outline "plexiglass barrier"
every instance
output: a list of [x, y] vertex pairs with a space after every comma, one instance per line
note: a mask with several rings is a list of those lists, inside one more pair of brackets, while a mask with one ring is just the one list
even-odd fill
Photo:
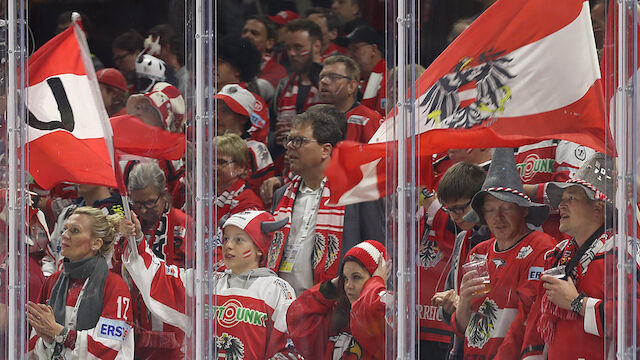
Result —
[[0, 358], [120, 358], [271, 359], [636, 358], [638, 354], [638, 96], [638, 1], [385, 1], [379, 0], [67, 2], [34, 0], [2, 3], [0, 22], [0, 311]]

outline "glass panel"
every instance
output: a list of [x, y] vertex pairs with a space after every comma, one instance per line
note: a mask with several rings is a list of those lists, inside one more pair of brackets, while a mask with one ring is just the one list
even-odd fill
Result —
[[[77, 266], [72, 219], [70, 213], [81, 198], [106, 212], [125, 214], [130, 206], [143, 223], [139, 232], [126, 221], [121, 229], [131, 237], [118, 239], [108, 263], [112, 269], [99, 296], [107, 304], [101, 309], [79, 305], [75, 333], [55, 351], [68, 352], [71, 343], [99, 336], [110, 352], [138, 358], [303, 358], [393, 358], [586, 357], [637, 358], [638, 333], [637, 187], [638, 29], [637, 1], [400, 1], [366, 0], [246, 1], [116, 1], [68, 2], [33, 0], [28, 3], [5, 1], [0, 12], [0, 245], [0, 358], [24, 358], [28, 351], [45, 352], [37, 339], [59, 330], [38, 328], [36, 316], [64, 317], [67, 308], [59, 295], [87, 296], [73, 278], [64, 294], [57, 269]], [[96, 160], [77, 174], [68, 165], [83, 164], [83, 157], [41, 161], [36, 152], [61, 140], [36, 141], [58, 127], [75, 136], [86, 118], [106, 120], [109, 115], [117, 164], [129, 184], [123, 202], [112, 178], [97, 180]], [[72, 45], [64, 55], [31, 56], [70, 24], [69, 10], [80, 10], [84, 32], [69, 32]], [[42, 68], [54, 68], [57, 57], [86, 70], [43, 76]], [[52, 314], [28, 312], [27, 301], [44, 302], [55, 293]], [[581, 253], [580, 246], [596, 233], [601, 222], [613, 228]], [[562, 264], [574, 281], [540, 276]], [[91, 55], [68, 61], [86, 36]], [[616, 161], [590, 159], [596, 150], [608, 153]], [[62, 154], [70, 145], [50, 149], [48, 155]], [[391, 264], [381, 265], [378, 254], [386, 252]], [[135, 339], [116, 333], [130, 328]], [[177, 88], [155, 84], [162, 78]], [[56, 174], [70, 174], [46, 184]], [[99, 159], [84, 149], [84, 158]]]

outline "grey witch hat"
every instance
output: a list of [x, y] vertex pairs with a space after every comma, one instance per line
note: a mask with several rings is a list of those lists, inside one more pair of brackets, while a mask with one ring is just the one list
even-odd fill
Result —
[[500, 200], [513, 203], [521, 207], [529, 208], [528, 214], [526, 218], [526, 222], [538, 227], [545, 221], [549, 214], [549, 206], [533, 202], [530, 199], [524, 192], [524, 188], [517, 170], [516, 165], [514, 152], [512, 148], [496, 148], [494, 152], [489, 170], [481, 191], [475, 194], [471, 202], [472, 209], [464, 218], [467, 222], [484, 223], [484, 219], [480, 216], [486, 195], [491, 195]]
[[546, 193], [550, 203], [554, 208], [558, 208], [559, 204], [562, 199], [562, 194], [565, 189], [572, 186], [579, 186], [583, 188], [588, 198], [592, 200], [601, 200], [606, 202], [612, 204], [614, 194], [613, 161], [610, 157], [602, 153], [596, 153], [586, 160], [572, 178], [563, 183], [559, 182], [549, 182], [546, 188]]

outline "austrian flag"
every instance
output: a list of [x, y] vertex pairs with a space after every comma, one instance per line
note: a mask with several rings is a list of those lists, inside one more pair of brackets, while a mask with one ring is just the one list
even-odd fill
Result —
[[[589, 2], [582, 0], [498, 0], [475, 21], [443, 52], [415, 83], [416, 128], [420, 162], [432, 161], [430, 155], [452, 149], [514, 147], [550, 139], [558, 139], [572, 141], [604, 152], [609, 134], [605, 129], [604, 95], [590, 16]], [[393, 142], [398, 131], [394, 127], [401, 118], [388, 118], [370, 140], [370, 144]], [[332, 190], [332, 203], [347, 204], [363, 198], [371, 199], [375, 194], [363, 195], [355, 188], [346, 190], [350, 196]], [[349, 149], [344, 144], [340, 150], [344, 159], [368, 152], [362, 148]], [[350, 181], [370, 185], [372, 179], [366, 180], [362, 171]], [[371, 169], [373, 159], [366, 164], [357, 164], [360, 169]], [[342, 174], [328, 174], [331, 183]], [[385, 189], [385, 184], [377, 184], [376, 189]], [[376, 174], [376, 179], [385, 179], [381, 174]]]
[[113, 163], [113, 152], [111, 129], [90, 58], [84, 34], [78, 25], [74, 24], [45, 44], [30, 57], [28, 64], [28, 84], [26, 99], [28, 111], [28, 150], [29, 172], [41, 187], [48, 189], [61, 182], [83, 183], [116, 187]]

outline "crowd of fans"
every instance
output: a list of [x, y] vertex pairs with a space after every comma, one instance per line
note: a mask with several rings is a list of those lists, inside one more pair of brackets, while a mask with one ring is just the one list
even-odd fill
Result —
[[[187, 199], [188, 175], [184, 160], [135, 159], [121, 163], [132, 210], [126, 215], [118, 190], [89, 184], [61, 184], [47, 192], [32, 183], [29, 213], [29, 353], [35, 358], [72, 358], [175, 359], [195, 357], [186, 341], [193, 332], [189, 306], [200, 280], [213, 295], [204, 306], [206, 318], [217, 323], [208, 331], [220, 359], [384, 359], [386, 334], [394, 329], [385, 308], [393, 305], [393, 293], [386, 290], [392, 267], [385, 236], [391, 225], [384, 199], [343, 206], [328, 205], [332, 185], [325, 175], [335, 146], [344, 139], [367, 144], [396, 100], [386, 91], [395, 74], [385, 61], [385, 38], [362, 17], [365, 1], [335, 0], [328, 7], [310, 7], [304, 15], [292, 10], [246, 16], [240, 33], [220, 36], [215, 53], [215, 132], [211, 136], [216, 150], [213, 206], [205, 211], [218, 228], [206, 230], [207, 248], [196, 251], [192, 231], [196, 225]], [[423, 189], [416, 214], [420, 227], [417, 249], [418, 353], [422, 359], [602, 358], [610, 326], [603, 315], [617, 303], [605, 290], [605, 272], [616, 273], [605, 267], [604, 256], [613, 250], [613, 161], [603, 154], [570, 141], [550, 140], [514, 149], [452, 149], [433, 158], [434, 191]], [[92, 56], [104, 104], [109, 116], [133, 115], [148, 125], [173, 133], [185, 133], [192, 124], [188, 100], [193, 94], [194, 77], [186, 65], [182, 35], [169, 24], [157, 24], [143, 35], [131, 29], [112, 39], [113, 69]], [[199, 255], [212, 271], [205, 280], [197, 279], [193, 267]], [[463, 18], [453, 29], [453, 38], [471, 21]], [[65, 29], [70, 12], [59, 15], [59, 32]], [[6, 318], [1, 315], [0, 332], [6, 332]], [[565, 346], [569, 336], [578, 346]], [[6, 213], [6, 203], [0, 203], [0, 214]]]

